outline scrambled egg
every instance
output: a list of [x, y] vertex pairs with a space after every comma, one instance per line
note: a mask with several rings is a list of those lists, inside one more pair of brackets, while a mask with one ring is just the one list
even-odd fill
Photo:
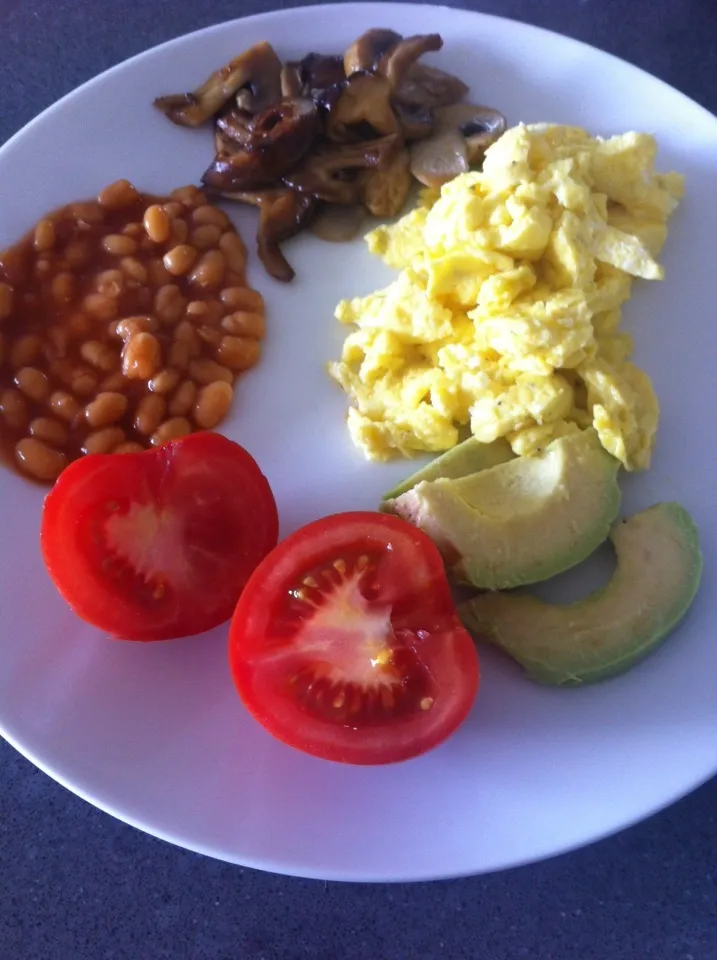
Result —
[[620, 330], [621, 306], [629, 298], [633, 278], [661, 279], [664, 274], [656, 258], [666, 238], [668, 220], [684, 190], [682, 176], [654, 172], [656, 144], [651, 136], [631, 132], [602, 141], [579, 128], [547, 125], [518, 126], [507, 131], [486, 153], [482, 171], [463, 174], [436, 192], [424, 191], [419, 206], [394, 225], [380, 227], [367, 235], [368, 248], [401, 273], [390, 286], [367, 297], [340, 302], [335, 317], [353, 328], [346, 338], [341, 359], [328, 369], [352, 400], [347, 422], [353, 442], [372, 459], [449, 449], [468, 430], [486, 444], [504, 435], [518, 455], [533, 455], [558, 436], [594, 425], [604, 447], [629, 469], [648, 468], [658, 421], [658, 403], [648, 376], [628, 361], [633, 349], [631, 337]]

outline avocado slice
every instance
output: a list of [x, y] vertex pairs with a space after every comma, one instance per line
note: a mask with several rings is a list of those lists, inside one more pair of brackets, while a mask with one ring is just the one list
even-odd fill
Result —
[[474, 437], [470, 437], [432, 460], [383, 496], [380, 509], [390, 511], [391, 507], [386, 502], [394, 499], [411, 489], [423, 481], [431, 481], [441, 478], [457, 478], [492, 467], [512, 459], [514, 455], [508, 442], [501, 438], [491, 443], [482, 443]]
[[652, 652], [673, 630], [689, 609], [699, 586], [702, 564], [697, 528], [687, 511], [678, 503], [660, 503], [615, 525], [610, 535], [617, 557], [617, 568], [609, 583], [583, 600], [567, 605], [553, 605], [527, 595], [483, 594], [459, 606], [460, 617], [470, 631], [495, 643], [521, 664], [532, 679], [549, 685], [578, 685], [597, 681], [619, 674]]
[[575, 565], [591, 554], [606, 538], [619, 510], [620, 493], [617, 481], [618, 461], [603, 449], [593, 428], [554, 440], [539, 457], [520, 457], [489, 469], [460, 478], [425, 481], [393, 501], [394, 512], [425, 531], [437, 545], [451, 574], [460, 581], [491, 590], [514, 587], [543, 580]]

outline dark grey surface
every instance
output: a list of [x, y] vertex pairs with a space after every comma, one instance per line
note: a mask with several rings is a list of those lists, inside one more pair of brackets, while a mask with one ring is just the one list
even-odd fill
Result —
[[[482, 878], [427, 884], [384, 887], [332, 884], [263, 875], [189, 854], [128, 828], [68, 793], [0, 741], [0, 960], [244, 960], [464, 960], [715, 960], [717, 956], [717, 779], [662, 814], [618, 836], [554, 861]], [[172, 37], [229, 18], [287, 4], [222, 0], [166, 0], [162, 3], [143, 0], [0, 0], [0, 142], [71, 88], [126, 57]], [[527, 20], [588, 41], [643, 66], [717, 112], [717, 2], [710, 0], [477, 0], [455, 5]]]

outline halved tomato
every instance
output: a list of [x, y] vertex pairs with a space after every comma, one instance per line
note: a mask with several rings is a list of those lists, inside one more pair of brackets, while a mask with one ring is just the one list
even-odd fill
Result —
[[137, 454], [90, 455], [74, 462], [63, 472], [44, 502], [40, 542], [46, 566], [60, 593], [80, 617], [104, 631], [127, 640], [161, 640], [200, 633], [228, 620], [252, 571], [277, 542], [279, 518], [270, 485], [249, 453], [237, 444], [215, 433], [198, 433]]
[[475, 646], [458, 619], [439, 552], [426, 534], [396, 517], [366, 511], [334, 515], [307, 525], [282, 542], [256, 569], [239, 601], [230, 628], [230, 663], [239, 694], [254, 717], [279, 740], [317, 757], [356, 764], [379, 764], [412, 758], [432, 748], [449, 736], [467, 716], [477, 692], [479, 672]]

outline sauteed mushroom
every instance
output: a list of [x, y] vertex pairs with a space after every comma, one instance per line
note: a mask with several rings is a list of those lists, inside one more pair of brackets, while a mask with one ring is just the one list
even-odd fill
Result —
[[194, 92], [159, 97], [154, 100], [154, 105], [176, 124], [191, 127], [199, 126], [213, 116], [243, 87], [248, 88], [244, 93], [244, 108], [258, 110], [280, 98], [280, 82], [281, 62], [269, 43], [261, 42], [252, 47], [215, 72]]
[[388, 136], [380, 139], [353, 144], [328, 147], [312, 154], [295, 170], [283, 177], [284, 184], [299, 192], [327, 202], [343, 204], [354, 204], [362, 199], [362, 182], [358, 179], [346, 179], [346, 175], [363, 168], [377, 168], [386, 162], [400, 146], [400, 140], [395, 136]]
[[414, 177], [427, 186], [438, 187], [481, 162], [488, 146], [500, 137], [506, 127], [506, 121], [502, 114], [489, 108], [460, 104], [436, 110], [436, 130], [431, 137], [413, 145], [411, 149], [411, 171]]

